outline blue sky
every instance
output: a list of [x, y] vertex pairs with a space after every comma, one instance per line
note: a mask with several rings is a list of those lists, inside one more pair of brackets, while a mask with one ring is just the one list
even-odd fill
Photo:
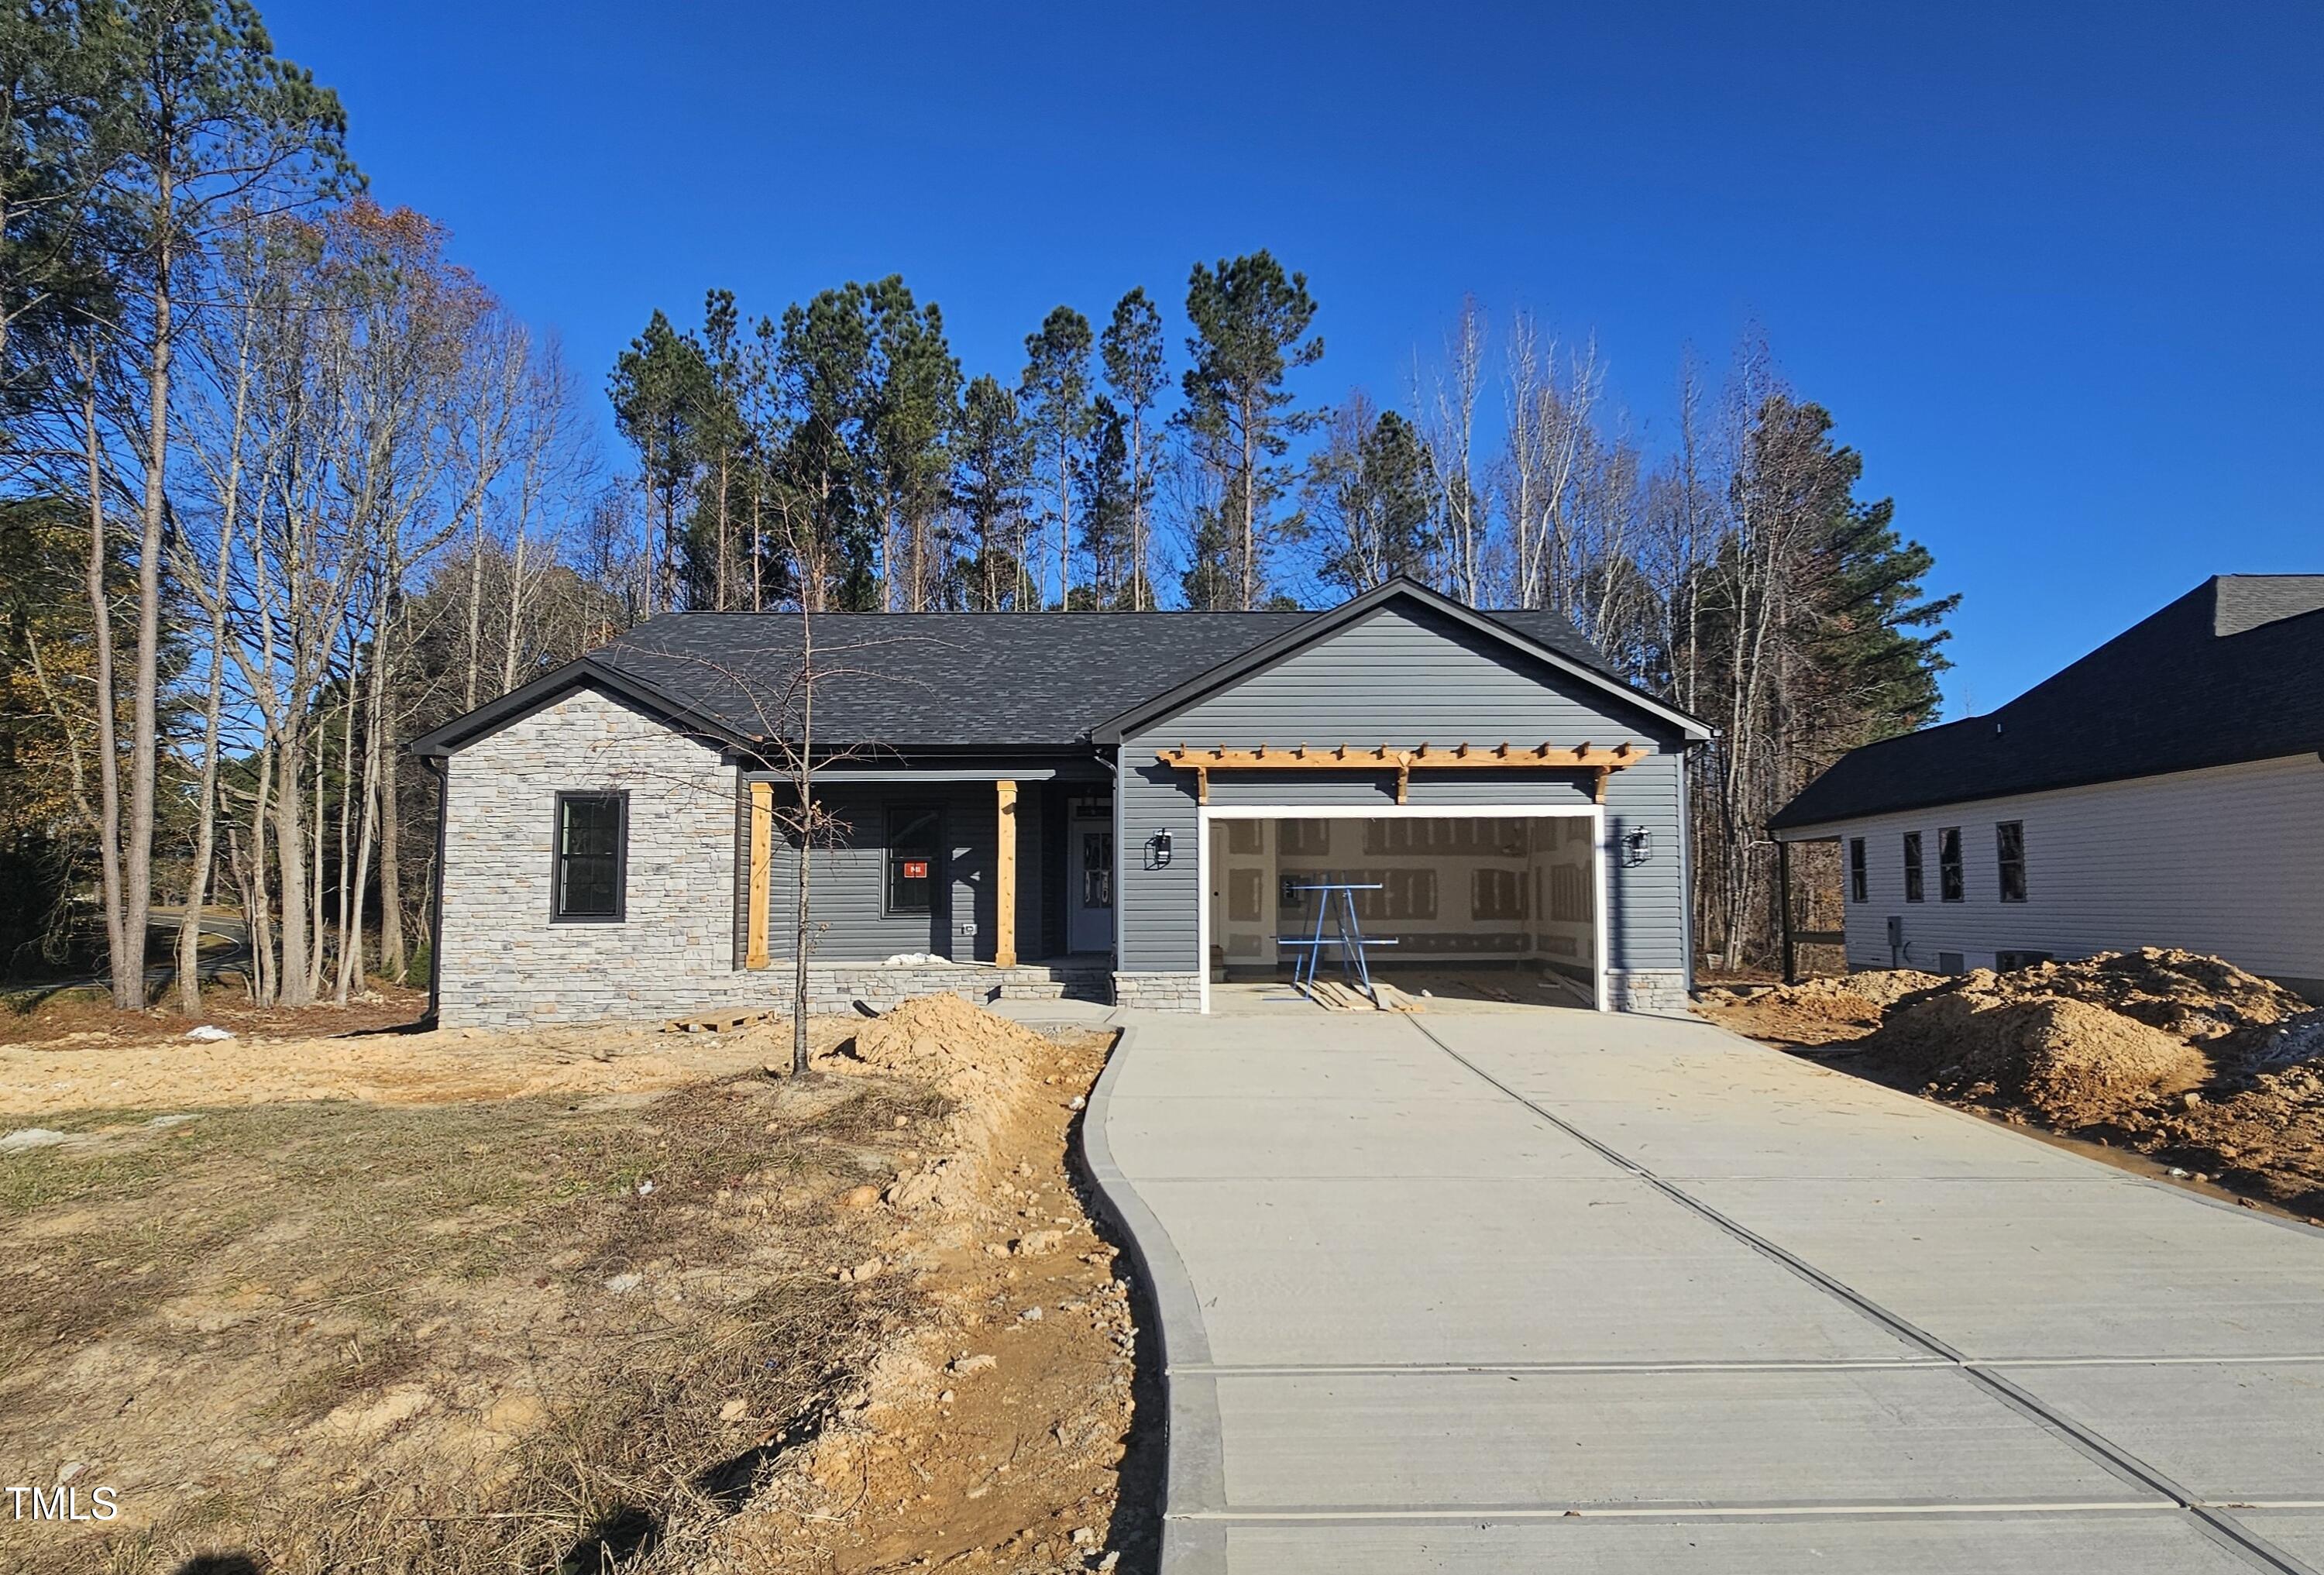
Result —
[[844, 280], [897, 273], [941, 306], [966, 366], [1013, 373], [1025, 334], [1061, 299], [1098, 317], [1134, 282], [1176, 308], [1191, 262], [1265, 246], [1310, 278], [1329, 352], [1302, 391], [1319, 402], [1360, 383], [1398, 402], [1416, 350], [1434, 345], [1464, 292], [1600, 341], [1618, 391], [1651, 438], [1668, 425], [1674, 367], [1687, 346], [1718, 367], [1746, 325], [1759, 324], [1797, 390], [1830, 407], [1904, 530], [1936, 552], [1935, 591], [1960, 591], [1947, 713], [1988, 709], [2214, 572], [2324, 572], [2324, 9], [2307, 0], [2217, 4], [1476, 5], [790, 6], [263, 0], [279, 47], [342, 94], [374, 194], [449, 225], [456, 254], [531, 321], [555, 328], [592, 386], [656, 305], [690, 322], [707, 286], [731, 287], [754, 314]]

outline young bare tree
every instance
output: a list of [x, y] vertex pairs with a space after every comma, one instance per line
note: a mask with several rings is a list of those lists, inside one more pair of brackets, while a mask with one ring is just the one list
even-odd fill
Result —
[[1485, 602], [1489, 518], [1474, 457], [1476, 412], [1482, 384], [1486, 336], [1484, 316], [1473, 296], [1464, 296], [1452, 330], [1445, 337], [1442, 363], [1424, 385], [1418, 368], [1415, 369], [1414, 388], [1417, 419], [1438, 496], [1437, 547], [1442, 560], [1437, 580], [1451, 594], [1474, 605]]

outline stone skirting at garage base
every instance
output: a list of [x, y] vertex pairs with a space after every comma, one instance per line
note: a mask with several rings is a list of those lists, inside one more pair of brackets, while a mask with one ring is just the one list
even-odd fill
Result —
[[[502, 990], [484, 981], [441, 1002], [439, 1021], [443, 1027], [498, 1028], [614, 1021], [662, 1021], [723, 1011], [787, 1010], [791, 999], [793, 974], [787, 965], [659, 982], [642, 969], [622, 981], [567, 980], [563, 989], [540, 991]], [[952, 992], [979, 1005], [998, 999], [1066, 999], [1104, 1002], [1109, 972], [1102, 966], [1026, 964], [1007, 968], [976, 964], [937, 962], [904, 964], [864, 963], [810, 964], [807, 974], [810, 1013], [844, 1013], [860, 1004], [881, 1012], [913, 996]]]
[[1683, 1014], [1689, 1009], [1690, 1000], [1685, 974], [1676, 971], [1609, 970], [1607, 976], [1608, 1006], [1613, 1010]]
[[1202, 977], [1195, 972], [1115, 972], [1112, 976], [1113, 999], [1117, 1006], [1157, 1010], [1195, 1012], [1201, 1011]]

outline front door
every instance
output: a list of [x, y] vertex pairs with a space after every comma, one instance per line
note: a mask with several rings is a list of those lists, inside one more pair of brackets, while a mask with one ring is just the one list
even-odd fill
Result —
[[1067, 941], [1070, 953], [1101, 953], [1111, 951], [1114, 941], [1114, 840], [1111, 800], [1100, 797], [1078, 797], [1071, 800], [1067, 835]]

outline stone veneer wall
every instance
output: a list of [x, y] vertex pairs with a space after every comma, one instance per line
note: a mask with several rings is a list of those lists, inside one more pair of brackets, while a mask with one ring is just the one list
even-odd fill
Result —
[[1607, 975], [1608, 1006], [1614, 1010], [1683, 1014], [1691, 1009], [1685, 976], [1678, 971], [1609, 970]]
[[[447, 1027], [662, 1016], [722, 1001], [739, 977], [733, 970], [735, 770], [718, 751], [598, 692], [581, 689], [466, 746], [449, 758], [438, 988], [440, 1018]], [[625, 791], [629, 796], [624, 918], [620, 922], [551, 922], [555, 799], [559, 791]]]
[[[585, 689], [470, 744], [451, 757], [443, 878], [444, 923], [439, 954], [439, 1021], [452, 1027], [668, 1018], [724, 1009], [779, 1009], [788, 1005], [793, 974], [787, 964], [752, 972], [737, 968], [736, 772], [721, 753], [612, 698]], [[979, 1002], [1001, 996], [1106, 999], [1106, 970], [947, 963], [886, 965], [876, 962], [809, 962], [810, 1010], [845, 1011], [858, 1001], [881, 1010], [911, 995], [951, 992]], [[555, 801], [558, 791], [625, 791], [630, 797], [624, 919], [611, 924], [550, 920]]]
[[1148, 1009], [1194, 1012], [1201, 1011], [1202, 976], [1193, 972], [1115, 972], [1112, 976], [1112, 999], [1119, 1006]]

